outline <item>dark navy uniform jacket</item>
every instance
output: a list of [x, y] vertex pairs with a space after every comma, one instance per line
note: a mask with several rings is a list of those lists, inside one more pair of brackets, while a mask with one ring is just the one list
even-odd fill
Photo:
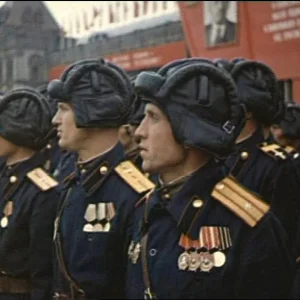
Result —
[[66, 151], [62, 151], [59, 157], [59, 159], [55, 169], [53, 172], [53, 175], [59, 182], [63, 182], [69, 175], [75, 171], [76, 167], [76, 163], [77, 157], [76, 153]]
[[[54, 187], [44, 192], [26, 176], [28, 172], [44, 164], [45, 159], [40, 152], [29, 159], [9, 167], [5, 166], [1, 168], [0, 191], [1, 198], [0, 207], [0, 220], [4, 217], [4, 212], [8, 201], [12, 201], [13, 208], [12, 213], [8, 218], [8, 225], [0, 228], [0, 268], [1, 274], [6, 276], [29, 280], [32, 286], [32, 291], [30, 295], [27, 295], [28, 299], [36, 300], [41, 299], [51, 299], [51, 289], [53, 277], [52, 258], [52, 247], [54, 223], [59, 196]], [[0, 299], [5, 296], [0, 295]]]
[[[62, 246], [62, 252], [65, 259], [65, 265], [71, 278], [85, 294], [87, 299], [124, 298], [124, 287], [128, 240], [127, 232], [131, 226], [133, 210], [136, 202], [141, 196], [119, 176], [114, 169], [124, 157], [123, 146], [119, 142], [112, 150], [84, 165], [78, 164], [74, 175], [66, 185], [61, 204], [63, 208], [58, 226], [58, 231]], [[69, 294], [70, 290], [64, 275], [60, 271], [60, 276], [55, 281], [55, 292]], [[112, 213], [109, 231], [103, 231], [98, 225], [106, 225], [109, 219], [108, 210], [109, 206]], [[101, 206], [106, 208], [101, 217]]]
[[300, 203], [298, 195], [300, 194], [300, 185], [297, 177], [295, 173], [295, 169], [288, 153], [282, 152], [283, 156], [278, 156], [277, 158], [262, 151], [261, 147], [264, 142], [269, 145], [273, 144], [268, 141], [266, 143], [261, 129], [258, 129], [250, 138], [237, 145], [236, 150], [227, 159], [225, 163], [225, 171], [232, 174], [247, 188], [261, 196], [261, 198], [271, 205], [271, 209], [278, 218], [285, 229], [289, 239], [290, 248], [293, 254], [295, 250], [295, 245]]
[[[297, 272], [295, 277], [294, 286], [294, 299], [300, 299], [300, 225], [298, 222], [298, 228], [296, 244], [296, 264]], [[299, 154], [296, 150], [292, 155], [291, 163], [295, 169], [295, 178], [297, 178], [298, 184], [299, 186], [300, 184], [300, 158]], [[299, 194], [295, 196], [299, 197], [298, 198], [298, 203], [300, 202], [300, 198]], [[300, 217], [300, 213], [298, 208], [297, 213]]]
[[47, 152], [49, 158], [48, 159], [46, 167], [49, 173], [53, 174], [53, 173], [58, 166], [59, 162], [61, 158], [64, 153], [63, 150], [60, 149], [57, 138], [55, 137], [48, 143], [44, 151]]
[[[170, 198], [168, 188], [157, 189], [144, 204], [138, 207], [135, 213], [135, 223], [133, 237], [135, 243], [140, 241], [142, 236], [148, 233], [147, 246], [141, 249], [140, 255], [135, 264], [128, 258], [127, 285], [127, 299], [143, 299], [145, 288], [143, 276], [142, 259], [143, 251], [146, 258], [152, 293], [156, 295], [157, 299], [235, 299], [248, 298], [267, 299], [290, 298], [292, 278], [294, 270], [286, 245], [286, 237], [281, 225], [271, 212], [267, 212], [255, 227], [250, 227], [239, 217], [210, 195], [214, 187], [224, 176], [212, 161], [187, 179], [180, 190]], [[200, 229], [205, 226], [218, 227], [228, 227], [231, 236], [232, 246], [225, 250], [226, 262], [222, 267], [214, 267], [210, 272], [179, 270], [178, 263], [178, 258], [186, 250], [178, 244], [182, 234], [188, 235], [192, 240], [198, 240]], [[203, 206], [195, 205], [194, 199], [203, 200]]]

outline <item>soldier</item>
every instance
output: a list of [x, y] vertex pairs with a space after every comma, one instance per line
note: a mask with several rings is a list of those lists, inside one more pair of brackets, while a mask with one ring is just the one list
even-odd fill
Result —
[[1, 168], [0, 193], [1, 205], [0, 228], [0, 300], [22, 299], [41, 300], [51, 299], [52, 271], [52, 241], [55, 215], [59, 196], [54, 188], [58, 183], [42, 168], [47, 158], [40, 150], [47, 144], [47, 136], [51, 129], [51, 116], [50, 109], [46, 100], [41, 94], [32, 89], [16, 89], [4, 95], [0, 102], [0, 156], [6, 160]]
[[[284, 147], [289, 146], [294, 148], [294, 151], [300, 151], [300, 105], [288, 103], [286, 107], [284, 118], [278, 124], [272, 125], [271, 129], [275, 140]], [[290, 150], [287, 147], [286, 150]]]
[[128, 250], [127, 299], [198, 299], [285, 298], [290, 296], [293, 266], [285, 246], [286, 238], [281, 225], [269, 210], [269, 206], [230, 177], [225, 177], [219, 163], [212, 158], [221, 159], [228, 155], [244, 123], [244, 111], [238, 103], [235, 86], [230, 76], [210, 64], [198, 62], [193, 62], [186, 64], [181, 64], [164, 73], [143, 72], [137, 77], [136, 88], [146, 105], [144, 119], [136, 131], [136, 136], [139, 141], [144, 171], [160, 174], [155, 190], [147, 194], [137, 205], [133, 237]]
[[[121, 126], [119, 133], [119, 138], [124, 148], [128, 158], [133, 161], [134, 161], [136, 165], [140, 167], [142, 163], [141, 158], [139, 154], [140, 150], [139, 151], [138, 145], [135, 140], [134, 134], [137, 127], [138, 127], [144, 116], [144, 103], [139, 99], [138, 95], [135, 95], [130, 115], [128, 118], [128, 124]], [[134, 83], [133, 84], [134, 87]]]
[[58, 111], [53, 120], [58, 132], [60, 147], [76, 154], [76, 169], [65, 181], [61, 199], [60, 208], [57, 216], [55, 236], [56, 258], [56, 265], [59, 271], [54, 285], [55, 299], [124, 299], [125, 283], [126, 250], [128, 246], [127, 230], [130, 233], [131, 217], [135, 204], [142, 194], [152, 188], [153, 184], [128, 160], [124, 161], [125, 152], [122, 145], [118, 140], [118, 131], [120, 126], [126, 124], [133, 98], [133, 92], [130, 82], [122, 70], [115, 65], [102, 60], [93, 62], [89, 61], [73, 65], [62, 74], [61, 79], [50, 82], [48, 89], [50, 97], [59, 99]]
[[[292, 166], [294, 169], [292, 174], [295, 175], [296, 183], [300, 184], [300, 157], [299, 153], [300, 147], [300, 105], [290, 103], [286, 105], [285, 113], [283, 119], [279, 123], [272, 126], [272, 132], [275, 140], [284, 147], [285, 150], [290, 153], [292, 158], [291, 161]], [[298, 227], [297, 246], [296, 251], [297, 259], [296, 257], [297, 274], [296, 272], [294, 291], [295, 294], [294, 299], [300, 299], [300, 235]], [[294, 206], [296, 208], [293, 213], [290, 214], [290, 218], [297, 214], [298, 217], [297, 221], [299, 222], [300, 210], [299, 208], [300, 204], [299, 194], [296, 194], [296, 202]], [[288, 181], [290, 176], [288, 176]]]
[[216, 64], [228, 71], [236, 83], [240, 103], [244, 105], [247, 111], [247, 120], [245, 126], [237, 139], [235, 150], [228, 157], [225, 163], [227, 172], [234, 176], [245, 186], [262, 197], [267, 203], [271, 204], [271, 209], [280, 220], [287, 233], [289, 240], [290, 249], [295, 256], [295, 239], [297, 228], [298, 216], [296, 212], [298, 208], [298, 200], [297, 196], [300, 192], [297, 177], [294, 172], [294, 168], [290, 162], [290, 156], [288, 152], [278, 144], [274, 143], [270, 133], [270, 126], [280, 121], [284, 112], [284, 104], [278, 92], [277, 79], [271, 68], [260, 62], [242, 59], [236, 59], [231, 62], [223, 60], [215, 60]]

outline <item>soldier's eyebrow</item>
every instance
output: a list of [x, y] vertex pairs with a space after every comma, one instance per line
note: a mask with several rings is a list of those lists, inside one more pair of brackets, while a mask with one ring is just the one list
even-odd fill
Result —
[[67, 108], [68, 107], [65, 103], [61, 102], [58, 103], [58, 108]]
[[154, 107], [150, 107], [146, 106], [145, 110], [145, 114], [149, 114], [154, 115], [154, 114], [156, 115], [160, 115], [160, 111]]

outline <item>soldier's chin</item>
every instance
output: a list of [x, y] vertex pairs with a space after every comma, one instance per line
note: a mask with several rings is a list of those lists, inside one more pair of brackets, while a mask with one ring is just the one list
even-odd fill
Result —
[[147, 173], [156, 173], [157, 170], [156, 169], [154, 165], [152, 164], [151, 163], [151, 162], [147, 160], [143, 160], [142, 167], [143, 171]]
[[68, 146], [68, 143], [62, 138], [60, 138], [58, 142], [59, 147], [62, 149], [66, 150], [70, 150]]

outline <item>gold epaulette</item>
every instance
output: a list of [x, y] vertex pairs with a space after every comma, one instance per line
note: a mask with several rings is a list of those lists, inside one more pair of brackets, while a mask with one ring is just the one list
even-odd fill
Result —
[[286, 146], [284, 147], [285, 151], [289, 154], [292, 159], [298, 159], [300, 156], [300, 154], [297, 149], [293, 147], [288, 145], [289, 146]]
[[38, 187], [43, 191], [46, 191], [58, 185], [58, 182], [55, 180], [49, 175], [41, 168], [37, 168], [27, 173], [27, 177]]
[[291, 154], [292, 153], [297, 152], [297, 151], [294, 147], [290, 146], [285, 146], [284, 149], [287, 153]]
[[217, 184], [212, 192], [212, 196], [217, 200], [246, 222], [249, 226], [254, 227], [260, 220], [269, 210], [270, 206], [262, 201], [262, 200], [255, 195], [237, 182], [231, 177], [227, 177]]
[[119, 176], [123, 179], [138, 193], [142, 193], [150, 190], [154, 188], [155, 187], [154, 183], [147, 178], [131, 161], [124, 161], [119, 164], [115, 169], [115, 170]]
[[258, 147], [265, 153], [271, 157], [277, 160], [284, 160], [288, 159], [289, 155], [288, 154], [283, 147], [277, 144], [268, 144], [264, 143]]

